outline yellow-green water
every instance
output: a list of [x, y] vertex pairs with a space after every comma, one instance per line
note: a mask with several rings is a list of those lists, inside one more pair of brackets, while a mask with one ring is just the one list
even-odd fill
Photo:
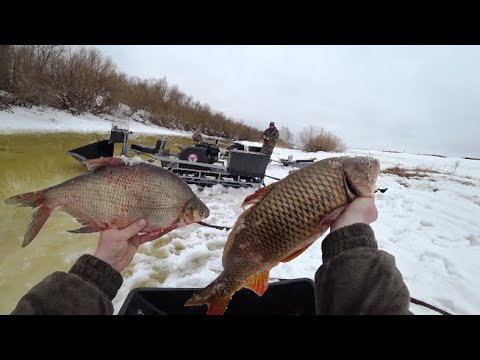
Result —
[[[33, 286], [53, 271], [66, 271], [82, 253], [94, 253], [99, 234], [71, 234], [66, 231], [81, 227], [76, 220], [61, 211], [54, 211], [34, 240], [25, 248], [20, 247], [34, 209], [7, 205], [3, 202], [8, 197], [22, 193], [39, 190], [62, 182], [85, 171], [82, 165], [65, 152], [69, 150], [99, 140], [108, 139], [109, 134], [44, 133], [42, 134], [16, 134], [0, 135], [0, 314], [7, 314], [11, 312], [20, 298]], [[189, 145], [194, 142], [190, 139], [169, 136], [167, 146], [173, 152], [178, 152], [175, 148], [175, 144]], [[153, 136], [133, 135], [129, 141], [154, 146], [157, 138]], [[115, 155], [119, 154], [122, 144], [115, 144]]]

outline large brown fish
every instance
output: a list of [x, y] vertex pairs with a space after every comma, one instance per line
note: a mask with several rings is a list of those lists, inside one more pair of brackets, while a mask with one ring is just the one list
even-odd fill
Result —
[[149, 234], [146, 238], [153, 240], [173, 230], [201, 220], [209, 216], [209, 209], [193, 192], [183, 180], [171, 172], [156, 166], [145, 163], [128, 165], [120, 158], [104, 158], [83, 162], [92, 171], [76, 177], [57, 185], [39, 191], [22, 194], [11, 197], [4, 202], [24, 206], [39, 207], [34, 214], [25, 234], [22, 246], [28, 245], [36, 236], [52, 212], [56, 209], [66, 212], [77, 219], [85, 227], [69, 232], [78, 233], [91, 233], [111, 228], [120, 229], [128, 226], [142, 218], [147, 221], [147, 226], [141, 231]]
[[302, 253], [329, 228], [334, 219], [358, 196], [373, 197], [377, 178], [381, 169], [378, 160], [367, 157], [333, 157], [315, 163], [292, 173], [280, 181], [259, 190], [245, 199], [242, 206], [254, 205], [242, 213], [235, 223], [224, 248], [222, 262], [224, 270], [217, 279], [186, 302], [185, 306], [196, 306], [208, 304], [207, 314], [223, 314], [233, 294], [243, 287], [249, 288], [261, 297], [268, 287], [269, 271], [281, 262], [288, 262]]

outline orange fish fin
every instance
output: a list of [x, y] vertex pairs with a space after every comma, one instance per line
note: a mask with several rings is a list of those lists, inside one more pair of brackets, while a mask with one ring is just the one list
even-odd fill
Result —
[[227, 294], [223, 291], [225, 290], [221, 277], [218, 278], [206, 287], [195, 294], [185, 302], [184, 306], [199, 306], [207, 304], [208, 306], [207, 315], [221, 315], [224, 313], [233, 294], [231, 293]]
[[285, 263], [290, 261], [294, 259], [303, 253], [311, 244], [310, 242], [308, 245], [296, 251], [289, 255], [284, 259], [280, 262], [284, 262]]
[[238, 218], [230, 234], [224, 247], [223, 258], [224, 260], [226, 256], [227, 256], [231, 249], [239, 232], [243, 229], [245, 220], [246, 218], [252, 210], [254, 208], [250, 208], [246, 210], [242, 212], [242, 213]]
[[88, 160], [83, 161], [82, 164], [89, 170], [93, 170], [101, 168], [110, 166], [114, 166], [125, 165], [125, 163], [121, 158], [113, 157], [107, 157], [103, 158], [100, 158]]
[[223, 315], [226, 310], [227, 307], [230, 300], [230, 298], [217, 298], [210, 302], [208, 305], [207, 315]]
[[104, 229], [99, 226], [95, 224], [90, 224], [86, 226], [75, 230], [73, 230], [67, 231], [70, 233], [92, 233], [101, 231]]
[[255, 292], [258, 296], [262, 296], [268, 288], [269, 282], [269, 271], [264, 271], [254, 275], [248, 279], [244, 287], [248, 288]]
[[255, 204], [262, 200], [264, 196], [266, 196], [273, 188], [276, 184], [277, 183], [273, 183], [258, 190], [254, 193], [246, 197], [243, 202], [241, 206], [243, 208], [249, 205]]
[[35, 237], [41, 229], [50, 215], [51, 215], [54, 209], [47, 207], [43, 205], [34, 212], [32, 219], [28, 227], [24, 236], [24, 240], [22, 244], [22, 248], [23, 247], [27, 246]]

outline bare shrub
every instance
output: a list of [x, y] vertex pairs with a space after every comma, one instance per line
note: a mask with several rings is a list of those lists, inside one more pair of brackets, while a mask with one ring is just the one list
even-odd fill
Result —
[[315, 152], [319, 151], [330, 152], [341, 152], [346, 150], [346, 147], [343, 141], [337, 136], [333, 134], [322, 128], [318, 128], [311, 126], [305, 128], [301, 131], [299, 135], [303, 150], [309, 152]]
[[[7, 108], [13, 104], [21, 106], [44, 105], [66, 110], [76, 115], [86, 112], [126, 117], [132, 116], [143, 121], [147, 120], [161, 126], [191, 131], [200, 127], [205, 135], [241, 140], [261, 141], [261, 130], [235, 120], [220, 112], [214, 110], [207, 104], [202, 104], [180, 90], [177, 85], [169, 85], [165, 78], [157, 79], [142, 79], [119, 72], [111, 59], [104, 57], [97, 48], [80, 47], [76, 48], [59, 45], [1, 45], [0, 50], [0, 89], [6, 90], [12, 96], [0, 99], [2, 108]], [[287, 134], [284, 142], [289, 142], [291, 137]]]
[[90, 112], [96, 114], [108, 112], [115, 105], [112, 96], [112, 88], [115, 83], [116, 67], [110, 58], [103, 58], [99, 50], [92, 48], [88, 48], [83, 47], [76, 51], [70, 51], [63, 57], [59, 61], [55, 84], [55, 90], [62, 103], [63, 108], [75, 114]]
[[386, 174], [396, 175], [403, 178], [419, 178], [428, 177], [432, 174], [440, 174], [441, 172], [433, 168], [434, 167], [420, 166], [412, 169], [408, 169], [397, 166], [382, 170], [381, 173]]
[[288, 127], [281, 127], [279, 131], [279, 139], [283, 141], [283, 143], [288, 144], [292, 144], [293, 142], [294, 136], [293, 134]]

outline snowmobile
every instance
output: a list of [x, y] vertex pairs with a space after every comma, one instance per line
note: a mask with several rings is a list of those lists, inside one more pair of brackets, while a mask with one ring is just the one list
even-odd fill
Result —
[[[152, 163], [163, 167], [176, 174], [189, 184], [196, 184], [200, 186], [209, 186], [220, 184], [226, 187], [259, 187], [264, 184], [265, 172], [270, 159], [264, 154], [260, 152], [261, 148], [252, 146], [248, 147], [237, 143], [225, 149], [220, 149], [218, 143], [201, 142], [187, 147], [177, 145], [181, 153], [173, 155], [165, 147], [167, 141], [163, 138], [159, 138], [155, 147], [139, 144], [130, 145], [130, 151], [134, 153], [149, 156]], [[109, 140], [103, 140], [70, 150], [66, 152], [79, 161], [94, 159], [102, 157], [114, 157], [114, 143], [122, 143], [121, 155], [128, 156], [128, 138], [131, 133], [128, 129], [113, 125], [111, 131]]]

